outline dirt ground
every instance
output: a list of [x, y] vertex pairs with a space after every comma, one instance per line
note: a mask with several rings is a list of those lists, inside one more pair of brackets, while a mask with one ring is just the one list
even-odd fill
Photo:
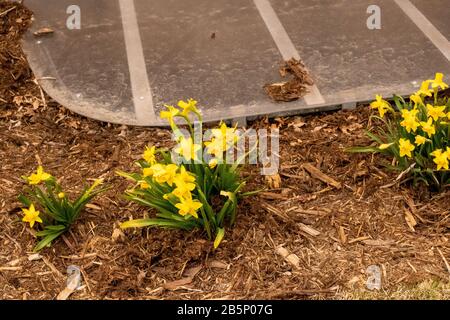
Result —
[[[54, 299], [65, 287], [67, 266], [74, 265], [81, 266], [84, 286], [72, 295], [71, 299], [351, 299], [426, 298], [448, 299], [450, 295], [449, 276], [450, 247], [449, 242], [450, 192], [432, 193], [423, 188], [406, 185], [386, 187], [397, 177], [382, 166], [387, 160], [378, 156], [347, 154], [343, 148], [368, 143], [363, 131], [367, 126], [369, 113], [367, 106], [353, 111], [256, 121], [250, 125], [255, 128], [280, 128], [281, 184], [275, 188], [276, 181], [270, 181], [259, 175], [258, 168], [250, 166], [244, 170], [249, 190], [266, 187], [266, 191], [255, 197], [244, 200], [240, 206], [236, 228], [227, 233], [226, 239], [215, 252], [200, 232], [188, 232], [153, 229], [127, 231], [123, 237], [111, 237], [118, 222], [144, 216], [146, 210], [120, 198], [129, 183], [115, 174], [116, 169], [132, 171], [146, 144], [161, 146], [170, 145], [170, 131], [160, 129], [127, 127], [98, 122], [73, 114], [47, 96], [43, 98], [20, 48], [19, 39], [29, 23], [30, 13], [19, 4], [0, 1], [0, 13], [16, 7], [0, 18], [0, 299]], [[70, 193], [79, 191], [88, 178], [103, 177], [112, 189], [96, 199], [82, 215], [69, 234], [41, 252], [42, 259], [32, 261], [28, 259], [37, 240], [21, 220], [20, 205], [16, 199], [24, 185], [20, 177], [33, 171], [38, 164], [57, 177]], [[379, 265], [383, 274], [381, 292], [370, 292], [365, 289], [366, 269], [371, 265]], [[340, 188], [327, 185], [308, 172], [308, 163], [341, 184]], [[281, 245], [299, 258], [299, 267], [295, 268], [275, 251]], [[194, 271], [200, 270], [192, 280], [174, 289], [173, 282]], [[405, 218], [412, 215], [418, 224], [413, 228], [409, 227]]]

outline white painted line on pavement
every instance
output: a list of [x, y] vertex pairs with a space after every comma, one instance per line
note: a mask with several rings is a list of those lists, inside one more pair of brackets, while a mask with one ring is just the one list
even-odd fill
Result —
[[144, 125], [155, 122], [156, 116], [154, 110], [152, 92], [150, 87], [143, 50], [141, 38], [135, 10], [134, 0], [119, 0], [123, 28], [130, 76], [133, 98], [136, 117], [138, 123]]
[[445, 36], [443, 36], [437, 28], [427, 19], [423, 13], [418, 10], [409, 0], [394, 0], [396, 3], [403, 11], [429, 39], [441, 52], [450, 62], [450, 43]]
[[[274, 40], [284, 60], [288, 60], [292, 58], [300, 60], [300, 56], [286, 31], [273, 8], [268, 0], [253, 0], [259, 12]], [[325, 101], [317, 86], [315, 85], [308, 88], [310, 92], [304, 97], [305, 101], [308, 105], [324, 104]]]

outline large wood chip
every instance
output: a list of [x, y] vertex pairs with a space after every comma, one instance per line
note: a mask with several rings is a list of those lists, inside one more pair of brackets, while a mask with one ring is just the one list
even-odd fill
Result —
[[181, 279], [165, 283], [163, 286], [165, 289], [174, 291], [180, 289], [180, 287], [190, 284], [193, 280], [194, 279], [190, 277], [186, 277]]
[[306, 163], [307, 164], [303, 164], [303, 168], [313, 177], [323, 182], [336, 188], [337, 189], [341, 189], [342, 187], [341, 183], [335, 180], [322, 172], [314, 166], [312, 164]]
[[280, 246], [276, 248], [276, 253], [280, 255], [282, 257], [289, 263], [297, 269], [299, 268], [300, 259], [299, 259], [297, 255], [294, 254], [289, 252], [288, 250], [281, 246]]
[[46, 27], [44, 27], [38, 30], [33, 33], [35, 37], [36, 35], [37, 37], [47, 35], [49, 34], [53, 34], [54, 32], [54, 30], [50, 28]]
[[411, 231], [415, 232], [415, 228], [414, 228], [417, 224], [417, 222], [411, 212], [407, 209], [405, 209], [405, 220], [408, 226], [411, 230]]
[[12, 266], [3, 266], [5, 267], [0, 267], [0, 272], [3, 271], [17, 271], [22, 269], [22, 266], [10, 267]]
[[227, 269], [231, 266], [224, 262], [217, 260], [211, 260], [213, 261], [209, 261], [208, 266], [212, 268], [225, 269]]
[[406, 203], [410, 209], [413, 214], [417, 214], [417, 209], [413, 199], [408, 195], [406, 194], [404, 194], [403, 197]]
[[101, 207], [91, 203], [88, 204], [87, 203], [85, 207], [91, 209], [99, 211], [103, 210], [102, 209]]
[[413, 216], [417, 217], [420, 221], [420, 222], [424, 223], [425, 221], [420, 215], [415, 203], [414, 204], [414, 200], [409, 196], [410, 195], [404, 194], [404, 199], [409, 209]]
[[125, 242], [126, 238], [126, 237], [123, 231], [119, 228], [115, 228], [113, 231], [112, 235], [111, 240], [115, 243]]
[[39, 253], [36, 253], [29, 255], [28, 258], [29, 261], [34, 261], [42, 259], [42, 257]]
[[66, 256], [60, 256], [60, 258], [74, 260], [81, 260], [91, 258], [98, 256], [101, 256], [97, 253], [90, 253], [80, 256], [76, 255]]
[[312, 236], [316, 236], [320, 235], [320, 231], [318, 231], [315, 229], [309, 226], [302, 223], [297, 224], [299, 225], [300, 230], [301, 230], [306, 233]]
[[288, 200], [288, 197], [287, 197], [283, 195], [278, 193], [268, 192], [260, 192], [258, 195], [262, 198], [270, 200]]
[[339, 236], [342, 243], [343, 244], [345, 244], [347, 241], [347, 236], [343, 227], [341, 225], [339, 228]]
[[327, 215], [327, 212], [319, 210], [305, 209], [297, 208], [299, 209], [295, 209], [294, 212], [302, 214], [311, 215], [316, 215], [318, 216]]
[[267, 203], [262, 203], [262, 207], [268, 211], [269, 212], [274, 214], [279, 217], [279, 218], [285, 222], [294, 222], [285, 212]]
[[362, 242], [366, 245], [370, 246], [387, 247], [388, 247], [394, 244], [396, 242], [389, 240], [363, 240]]

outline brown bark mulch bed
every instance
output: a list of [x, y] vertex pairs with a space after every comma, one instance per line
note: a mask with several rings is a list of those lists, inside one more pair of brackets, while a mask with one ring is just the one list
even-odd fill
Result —
[[[280, 177], [265, 178], [259, 175], [259, 168], [249, 166], [244, 172], [249, 180], [249, 190], [266, 186], [267, 190], [255, 197], [244, 200], [239, 209], [237, 226], [226, 234], [226, 239], [215, 252], [200, 232], [189, 232], [149, 229], [130, 231], [112, 236], [118, 221], [141, 217], [146, 214], [145, 210], [120, 198], [129, 183], [115, 174], [116, 170], [134, 170], [133, 162], [139, 158], [146, 144], [170, 145], [170, 132], [163, 129], [136, 128], [102, 123], [73, 114], [46, 96], [44, 102], [19, 45], [20, 36], [29, 23], [30, 13], [19, 4], [1, 1], [0, 12], [16, 7], [0, 18], [0, 299], [53, 299], [65, 288], [66, 270], [69, 265], [78, 265], [82, 269], [84, 288], [72, 294], [71, 299], [203, 299], [224, 298], [235, 299], [342, 298], [353, 290], [364, 290], [368, 265], [380, 265], [383, 275], [383, 290], [391, 291], [403, 286], [413, 286], [426, 280], [449, 281], [446, 261], [450, 260], [449, 232], [450, 200], [448, 191], [438, 194], [410, 186], [382, 187], [391, 183], [397, 175], [384, 170], [380, 156], [347, 154], [344, 147], [368, 144], [363, 131], [367, 124], [369, 113], [366, 107], [353, 111], [269, 120], [263, 119], [252, 124], [254, 128], [280, 128]], [[41, 163], [47, 171], [58, 177], [69, 191], [79, 191], [88, 178], [104, 177], [112, 189], [100, 197], [85, 211], [69, 233], [41, 252], [42, 258], [31, 262], [28, 258], [36, 240], [21, 218], [20, 205], [16, 199], [23, 186], [20, 177], [33, 171]], [[296, 268], [275, 251], [280, 246], [299, 257], [299, 262]], [[338, 183], [324, 183], [318, 172]], [[416, 219], [417, 226], [409, 226], [405, 217]], [[174, 282], [196, 273], [192, 281]]]

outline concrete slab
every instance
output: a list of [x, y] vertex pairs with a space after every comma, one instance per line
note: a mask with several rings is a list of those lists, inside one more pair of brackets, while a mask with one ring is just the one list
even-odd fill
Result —
[[173, 0], [159, 1], [156, 5], [154, 1], [136, 0], [135, 4], [144, 47], [144, 54], [156, 109], [160, 110], [165, 103], [175, 103], [182, 98], [197, 98], [201, 103], [202, 111], [206, 119], [218, 119], [230, 117], [230, 108], [236, 107], [244, 109], [267, 100], [262, 86], [277, 79], [278, 66], [282, 59], [252, 1], [208, 0]]
[[[329, 104], [373, 99], [374, 95], [380, 93], [387, 97], [393, 94], [408, 94], [414, 91], [423, 79], [434, 76], [435, 71], [450, 74], [450, 66], [449, 62], [392, 0], [361, 0], [357, 1], [347, 0], [336, 1], [330, 0], [304, 0], [300, 2], [295, 0], [271, 0], [273, 6], [305, 63], [310, 68], [325, 99]], [[381, 10], [381, 30], [369, 30], [366, 25], [367, 15], [366, 11], [369, 5], [378, 5]]]
[[[370, 101], [377, 92], [389, 97], [393, 93], [408, 94], [415, 90], [423, 79], [433, 76], [436, 71], [450, 74], [450, 63], [442, 53], [396, 3], [403, 0], [341, 0], [215, 0], [154, 0], [45, 0], [28, 0], [27, 4], [35, 13], [35, 24], [25, 38], [25, 50], [35, 73], [43, 87], [51, 96], [73, 111], [103, 121], [136, 125], [163, 125], [156, 116], [163, 105], [191, 97], [199, 100], [206, 121], [246, 118], [264, 114], [280, 114], [326, 110], [342, 104], [347, 106], [357, 101]], [[301, 57], [316, 80], [317, 86], [307, 98], [289, 103], [272, 103], [263, 90], [264, 84], [279, 81], [278, 66], [282, 59], [293, 56]], [[368, 5], [379, 5], [382, 13], [382, 30], [368, 30], [366, 26]], [[69, 30], [66, 26], [68, 5], [78, 5], [81, 9], [81, 30]], [[438, 11], [425, 13], [438, 29], [445, 33], [449, 24], [444, 16]], [[52, 35], [37, 38], [31, 34], [42, 27], [52, 27], [56, 32]], [[420, 0], [413, 0], [418, 9], [424, 5]]]
[[[94, 6], [90, 0], [46, 0], [45, 4], [41, 1], [36, 0], [25, 3], [34, 11], [35, 21], [30, 32], [25, 36], [24, 48], [31, 66], [37, 77], [46, 80], [40, 80], [41, 85], [53, 98], [70, 109], [76, 112], [92, 118], [118, 123], [128, 123], [132, 124], [136, 123], [128, 72], [127, 59], [119, 10], [117, 1], [103, 0], [96, 0]], [[82, 28], [78, 30], [69, 30], [66, 25], [67, 15], [66, 11], [69, 6], [74, 4], [79, 5], [82, 9]], [[50, 27], [54, 30], [54, 34], [40, 37], [35, 37], [32, 33], [44, 27]]]
[[411, 2], [419, 9], [442, 34], [450, 42], [450, 21], [449, 23], [450, 16], [450, 4], [448, 0], [412, 0]]

